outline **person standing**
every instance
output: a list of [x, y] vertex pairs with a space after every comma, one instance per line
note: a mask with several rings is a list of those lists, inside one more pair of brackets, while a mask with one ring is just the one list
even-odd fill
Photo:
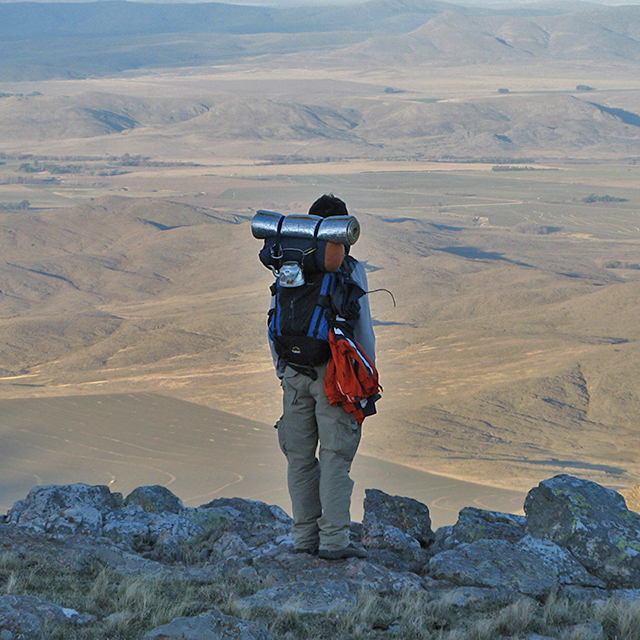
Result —
[[[330, 404], [325, 391], [325, 378], [330, 358], [330, 349], [325, 361], [308, 365], [290, 362], [278, 347], [278, 341], [270, 329], [269, 339], [275, 367], [283, 390], [283, 413], [277, 424], [279, 445], [287, 460], [287, 479], [293, 514], [292, 536], [295, 552], [317, 554], [321, 558], [333, 560], [355, 557], [366, 557], [366, 551], [350, 541], [350, 508], [353, 484], [349, 474], [361, 437], [361, 424], [353, 413], [347, 411], [343, 406]], [[365, 294], [368, 290], [367, 276], [364, 267], [348, 254], [349, 248], [344, 246], [344, 258], [340, 264], [338, 283], [346, 280], [355, 284], [360, 291], [355, 302], [350, 304], [353, 337], [370, 361], [375, 365], [375, 339], [368, 299]], [[346, 204], [339, 198], [330, 194], [322, 196], [311, 205], [308, 213], [323, 218], [348, 215]], [[312, 287], [313, 283], [306, 283], [301, 287]], [[275, 302], [272, 297], [272, 317]]]

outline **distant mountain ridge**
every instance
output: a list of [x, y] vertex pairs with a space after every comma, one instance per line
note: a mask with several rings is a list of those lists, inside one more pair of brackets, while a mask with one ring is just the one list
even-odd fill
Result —
[[[5, 40], [22, 40], [27, 38], [144, 35], [185, 32], [238, 34], [322, 32], [327, 31], [361, 31], [399, 33], [411, 31], [435, 16], [447, 12], [481, 16], [498, 15], [521, 16], [557, 15], [589, 10], [599, 6], [583, 2], [540, 3], [531, 5], [495, 8], [470, 7], [432, 0], [372, 0], [358, 4], [321, 6], [287, 7], [246, 5], [217, 2], [193, 3], [147, 3], [118, 0], [106, 0], [101, 2], [0, 2], [0, 37]], [[615, 7], [598, 7], [598, 11], [615, 11]]]
[[4, 39], [19, 40], [36, 37], [68, 37], [142, 35], [185, 32], [246, 34], [267, 33], [293, 33], [315, 31], [407, 31], [420, 25], [433, 16], [446, 11], [479, 12], [451, 4], [426, 0], [410, 2], [376, 0], [357, 5], [282, 8], [220, 3], [177, 4], [127, 2], [119, 0], [108, 0], [103, 2], [79, 3], [53, 3], [21, 2], [0, 4], [0, 36]]
[[270, 7], [218, 3], [176, 4], [111, 1], [76, 3], [0, 2], [0, 81], [13, 81], [97, 77], [136, 69], [173, 68], [245, 62], [259, 56], [308, 55], [315, 65], [319, 52], [341, 66], [364, 62], [376, 65], [416, 64], [432, 60], [450, 64], [516, 61], [544, 58], [634, 63], [640, 59], [640, 6], [607, 7], [581, 2], [545, 3], [498, 8], [471, 7], [427, 0], [373, 0], [355, 5], [300, 7]]
[[549, 58], [563, 60], [589, 60], [615, 62], [640, 60], [640, 7], [615, 7], [608, 11], [595, 10], [564, 15], [544, 16], [517, 16], [509, 15], [473, 16], [449, 11], [436, 16], [409, 33], [390, 36], [376, 36], [352, 46], [353, 55], [383, 64], [386, 59], [392, 63], [416, 64], [429, 60], [441, 60], [456, 64], [474, 64], [488, 62], [528, 61], [537, 58]]

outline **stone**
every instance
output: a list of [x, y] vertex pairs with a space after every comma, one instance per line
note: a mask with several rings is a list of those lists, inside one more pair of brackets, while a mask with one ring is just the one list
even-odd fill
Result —
[[212, 549], [217, 555], [224, 558], [239, 557], [248, 555], [250, 551], [250, 548], [238, 534], [231, 532], [225, 532], [213, 546]]
[[456, 524], [449, 529], [444, 529], [442, 532], [438, 531], [438, 547], [442, 550], [451, 549], [462, 543], [470, 543], [483, 539], [500, 539], [509, 542], [516, 543], [526, 536], [526, 517], [517, 515], [491, 511], [470, 507], [465, 507], [460, 512]]
[[[184, 508], [177, 497], [163, 487], [141, 487], [122, 500], [121, 494], [112, 494], [108, 488], [83, 485], [37, 487], [13, 507], [0, 526], [0, 541], [18, 557], [38, 553], [66, 571], [80, 571], [99, 562], [121, 575], [152, 577], [209, 585], [223, 578], [240, 579], [244, 588], [256, 593], [234, 601], [236, 615], [251, 616], [257, 611], [270, 617], [283, 612], [319, 618], [351, 611], [363, 589], [383, 596], [415, 590], [444, 615], [464, 616], [467, 612], [490, 611], [526, 596], [542, 601], [549, 593], [595, 605], [611, 598], [639, 601], [640, 587], [635, 584], [634, 535], [640, 536], [639, 515], [629, 512], [619, 495], [600, 486], [567, 476], [558, 476], [542, 483], [527, 496], [527, 517], [467, 507], [460, 512], [457, 523], [433, 533], [427, 506], [416, 501], [368, 489], [363, 524], [352, 523], [352, 531], [368, 543], [369, 557], [329, 562], [312, 555], [293, 553], [289, 516], [277, 506], [236, 498], [220, 498], [198, 508]], [[82, 624], [96, 619], [31, 597], [0, 595], [0, 640], [43, 639], [48, 622], [67, 620]], [[147, 634], [146, 640], [199, 639], [267, 640], [268, 632], [259, 626], [213, 610], [190, 618], [180, 618]], [[586, 623], [562, 632], [568, 639], [600, 640], [599, 629]]]
[[165, 487], [160, 485], [155, 485], [151, 486], [145, 486], [136, 488], [124, 499], [124, 506], [137, 505], [143, 508], [147, 513], [179, 513], [185, 508], [181, 500]]
[[455, 584], [500, 589], [511, 589], [523, 594], [535, 597], [541, 597], [562, 586], [571, 585], [582, 587], [605, 589], [605, 583], [597, 577], [590, 574], [584, 568], [567, 550], [547, 541], [527, 536], [516, 544], [501, 540], [482, 539], [472, 543], [463, 543], [452, 550], [443, 552], [433, 557], [428, 566], [429, 573], [433, 578], [449, 580]]
[[358, 590], [346, 580], [310, 580], [306, 579], [261, 590], [252, 595], [236, 600], [234, 606], [240, 614], [246, 616], [258, 613], [273, 616], [283, 612], [291, 612], [302, 617], [312, 617], [325, 616], [331, 613], [338, 613], [355, 608], [358, 599], [357, 594]]
[[604, 640], [605, 636], [603, 626], [598, 622], [586, 622], [570, 626], [566, 631], [568, 638], [578, 640]]
[[609, 588], [640, 588], [640, 515], [627, 509], [624, 498], [616, 492], [589, 481], [562, 474], [542, 482], [528, 493], [525, 503], [525, 511], [527, 515], [527, 530], [532, 536], [551, 541], [567, 550], [590, 572], [604, 580]]
[[596, 576], [589, 574], [583, 566], [565, 549], [551, 542], [543, 540], [527, 535], [518, 543], [518, 547], [536, 554], [552, 567], [558, 577], [560, 585], [574, 585], [582, 587], [593, 587], [603, 589], [607, 588], [605, 582]]
[[108, 515], [103, 526], [103, 535], [117, 543], [140, 554], [149, 559], [171, 563], [184, 560], [184, 553], [191, 553], [193, 546], [212, 546], [232, 524], [231, 518], [209, 509], [184, 508], [178, 513], [167, 512], [155, 513], [146, 512], [140, 505], [131, 504]]
[[[345, 580], [355, 587], [360, 588], [367, 587], [381, 594], [396, 593], [406, 590], [423, 589], [424, 579], [413, 572], [397, 571], [373, 563], [366, 559], [353, 559], [337, 562], [331, 562], [306, 554], [294, 554], [291, 548], [274, 548], [263, 554], [254, 554], [248, 558], [251, 567], [257, 574], [261, 583], [270, 586], [283, 585], [300, 581], [328, 581]], [[226, 565], [225, 574], [230, 576], [239, 569], [239, 558], [230, 558]]]
[[232, 616], [225, 615], [216, 610], [211, 610], [193, 617], [184, 617], [178, 618], [147, 633], [143, 636], [143, 640], [271, 640], [271, 636], [266, 629], [255, 623], [239, 619]]
[[19, 638], [27, 638], [30, 640], [44, 640], [44, 635], [41, 622], [35, 615], [17, 610], [9, 606], [0, 605], [0, 631], [3, 639], [12, 640]]
[[435, 579], [452, 581], [455, 585], [508, 589], [540, 599], [555, 590], [559, 585], [558, 575], [548, 563], [537, 554], [502, 540], [480, 540], [472, 543], [459, 545], [456, 549], [443, 552], [431, 558], [427, 568], [429, 575]]
[[431, 548], [435, 535], [431, 528], [430, 514], [427, 506], [413, 499], [390, 495], [375, 489], [367, 489], [364, 504], [364, 514], [360, 539], [369, 552], [371, 560], [392, 569], [419, 572], [432, 555]]
[[585, 587], [574, 585], [564, 585], [558, 591], [558, 596], [566, 598], [574, 602], [584, 602], [590, 604], [603, 601], [611, 597], [612, 593], [605, 589], [601, 589], [592, 587]]
[[609, 595], [613, 598], [616, 598], [624, 600], [640, 600], [640, 589], [617, 589], [611, 591]]
[[365, 489], [364, 512], [362, 527], [362, 542], [366, 547], [398, 550], [402, 551], [408, 547], [427, 548], [433, 543], [435, 536], [432, 530], [429, 510], [427, 506], [414, 499], [390, 495], [376, 489]]
[[447, 608], [451, 608], [472, 611], [481, 611], [507, 605], [517, 598], [519, 599], [523, 597], [507, 589], [486, 588], [478, 587], [452, 587], [449, 584], [446, 588], [439, 590], [431, 587], [430, 591], [434, 591], [438, 594], [434, 601]]
[[103, 524], [102, 534], [117, 543], [122, 544], [132, 549], [137, 546], [137, 541], [148, 538], [150, 534], [149, 529], [149, 524], [151, 520], [151, 516], [145, 512], [143, 508], [137, 505], [131, 505], [111, 513]]
[[11, 640], [25, 638], [32, 640], [39, 640], [44, 637], [43, 628], [49, 623], [73, 622], [79, 625], [95, 622], [95, 617], [88, 614], [82, 614], [72, 609], [62, 607], [31, 596], [13, 595], [0, 596], [0, 640], [6, 638]]
[[17, 502], [8, 512], [6, 521], [34, 532], [63, 535], [78, 534], [100, 535], [104, 517], [122, 505], [122, 495], [118, 493], [111, 493], [107, 486], [91, 486], [83, 484], [61, 486], [51, 485], [34, 487], [25, 499]]
[[254, 548], [269, 543], [273, 544], [278, 537], [289, 535], [292, 521], [283, 509], [275, 505], [269, 505], [265, 503], [237, 498], [220, 498], [201, 506], [198, 511], [212, 510], [221, 517], [226, 517], [232, 524], [231, 530], [237, 533], [250, 547]]

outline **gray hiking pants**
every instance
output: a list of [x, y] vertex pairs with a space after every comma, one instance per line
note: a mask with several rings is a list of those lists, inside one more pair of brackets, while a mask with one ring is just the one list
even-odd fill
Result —
[[317, 367], [318, 379], [314, 380], [287, 367], [282, 378], [283, 396], [283, 415], [278, 424], [279, 444], [288, 461], [288, 487], [292, 505], [294, 523], [292, 531], [295, 548], [332, 550], [345, 548], [349, 544], [350, 506], [353, 483], [349, 475], [351, 464], [360, 441], [362, 427], [351, 415], [339, 406], [331, 406], [324, 392], [325, 365]]

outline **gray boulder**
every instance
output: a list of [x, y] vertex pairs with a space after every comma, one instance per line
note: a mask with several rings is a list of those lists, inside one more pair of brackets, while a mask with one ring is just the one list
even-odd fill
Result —
[[396, 571], [372, 562], [368, 559], [353, 559], [337, 562], [328, 562], [311, 555], [293, 553], [291, 545], [285, 544], [264, 551], [260, 547], [244, 555], [234, 554], [219, 558], [215, 566], [222, 576], [232, 578], [237, 575], [243, 575], [251, 579], [258, 586], [270, 586], [295, 585], [300, 582], [332, 582], [345, 580], [356, 589], [368, 588], [379, 593], [398, 593], [408, 590], [423, 590], [424, 582], [420, 576], [412, 572]]
[[465, 507], [459, 512], [459, 516], [455, 525], [449, 529], [437, 530], [437, 546], [439, 550], [446, 550], [454, 548], [463, 543], [471, 543], [483, 539], [501, 539], [515, 544], [527, 535], [525, 517], [512, 514], [491, 511], [470, 507]]
[[219, 498], [199, 507], [198, 512], [204, 514], [206, 510], [211, 510], [221, 517], [225, 517], [232, 525], [232, 530], [240, 536], [249, 547], [253, 548], [268, 544], [274, 544], [278, 538], [289, 535], [292, 521], [283, 509], [275, 505], [269, 505], [262, 502], [236, 498]]
[[528, 493], [525, 503], [525, 511], [527, 515], [527, 530], [532, 536], [551, 541], [567, 550], [590, 572], [597, 575], [611, 588], [640, 588], [640, 515], [627, 509], [623, 496], [596, 483], [563, 474], [542, 482]]
[[606, 585], [603, 580], [587, 572], [585, 568], [565, 549], [549, 541], [542, 540], [528, 535], [519, 542], [517, 546], [522, 549], [536, 554], [552, 567], [558, 578], [560, 585], [573, 585], [585, 588], [594, 588], [605, 589]]
[[602, 587], [604, 583], [591, 575], [563, 549], [549, 543], [526, 538], [516, 544], [501, 540], [492, 540], [484, 539], [468, 544], [462, 544], [452, 550], [442, 552], [431, 559], [428, 566], [429, 575], [434, 578], [449, 581], [457, 585], [513, 590], [525, 595], [541, 598], [556, 590], [562, 585], [571, 584], [592, 587]]
[[[122, 547], [152, 560], [170, 563], [181, 561], [188, 557], [190, 562], [206, 562], [216, 558], [219, 552], [230, 555], [233, 549], [242, 552], [260, 547], [271, 548], [289, 534], [291, 519], [281, 508], [260, 502], [235, 498], [219, 499], [199, 508], [185, 508], [175, 495], [162, 486], [138, 487], [124, 501], [120, 493], [111, 493], [107, 486], [73, 485], [36, 487], [29, 492], [27, 498], [16, 503], [7, 515], [5, 523], [27, 529], [32, 533], [58, 537], [80, 534], [96, 538], [105, 536]], [[227, 531], [241, 540], [242, 544], [231, 545], [228, 538], [224, 543], [216, 544]]]
[[0, 604], [0, 640], [13, 640], [19, 638], [27, 638], [30, 640], [44, 640], [44, 634], [42, 624], [37, 616], [11, 607]]
[[178, 618], [149, 632], [144, 635], [144, 640], [270, 640], [271, 637], [267, 630], [255, 623], [242, 620], [231, 616], [225, 615], [216, 610], [211, 610], [193, 617], [184, 617]]
[[571, 638], [578, 638], [581, 640], [605, 640], [605, 633], [602, 624], [598, 622], [586, 622], [569, 626], [566, 631], [568, 636]]
[[558, 576], [554, 569], [536, 554], [519, 548], [512, 544], [502, 540], [480, 540], [473, 543], [461, 545], [453, 550], [442, 552], [431, 559], [428, 566], [428, 573], [432, 578], [451, 581], [456, 585], [508, 589], [537, 598], [545, 597], [559, 586]]
[[143, 508], [147, 513], [180, 513], [184, 508], [181, 500], [166, 487], [159, 485], [145, 486], [134, 489], [126, 498], [124, 502], [124, 506], [137, 505]]
[[8, 523], [24, 527], [33, 532], [55, 535], [86, 534], [97, 536], [101, 535], [105, 516], [122, 506], [122, 495], [118, 493], [111, 493], [107, 486], [91, 486], [83, 484], [59, 486], [53, 485], [34, 487], [25, 499], [17, 502], [8, 513], [6, 519]]
[[363, 544], [370, 549], [388, 550], [405, 555], [420, 555], [420, 551], [429, 547], [435, 539], [435, 535], [431, 528], [431, 521], [428, 507], [416, 500], [409, 498], [390, 495], [376, 489], [365, 490], [364, 511], [361, 538]]

